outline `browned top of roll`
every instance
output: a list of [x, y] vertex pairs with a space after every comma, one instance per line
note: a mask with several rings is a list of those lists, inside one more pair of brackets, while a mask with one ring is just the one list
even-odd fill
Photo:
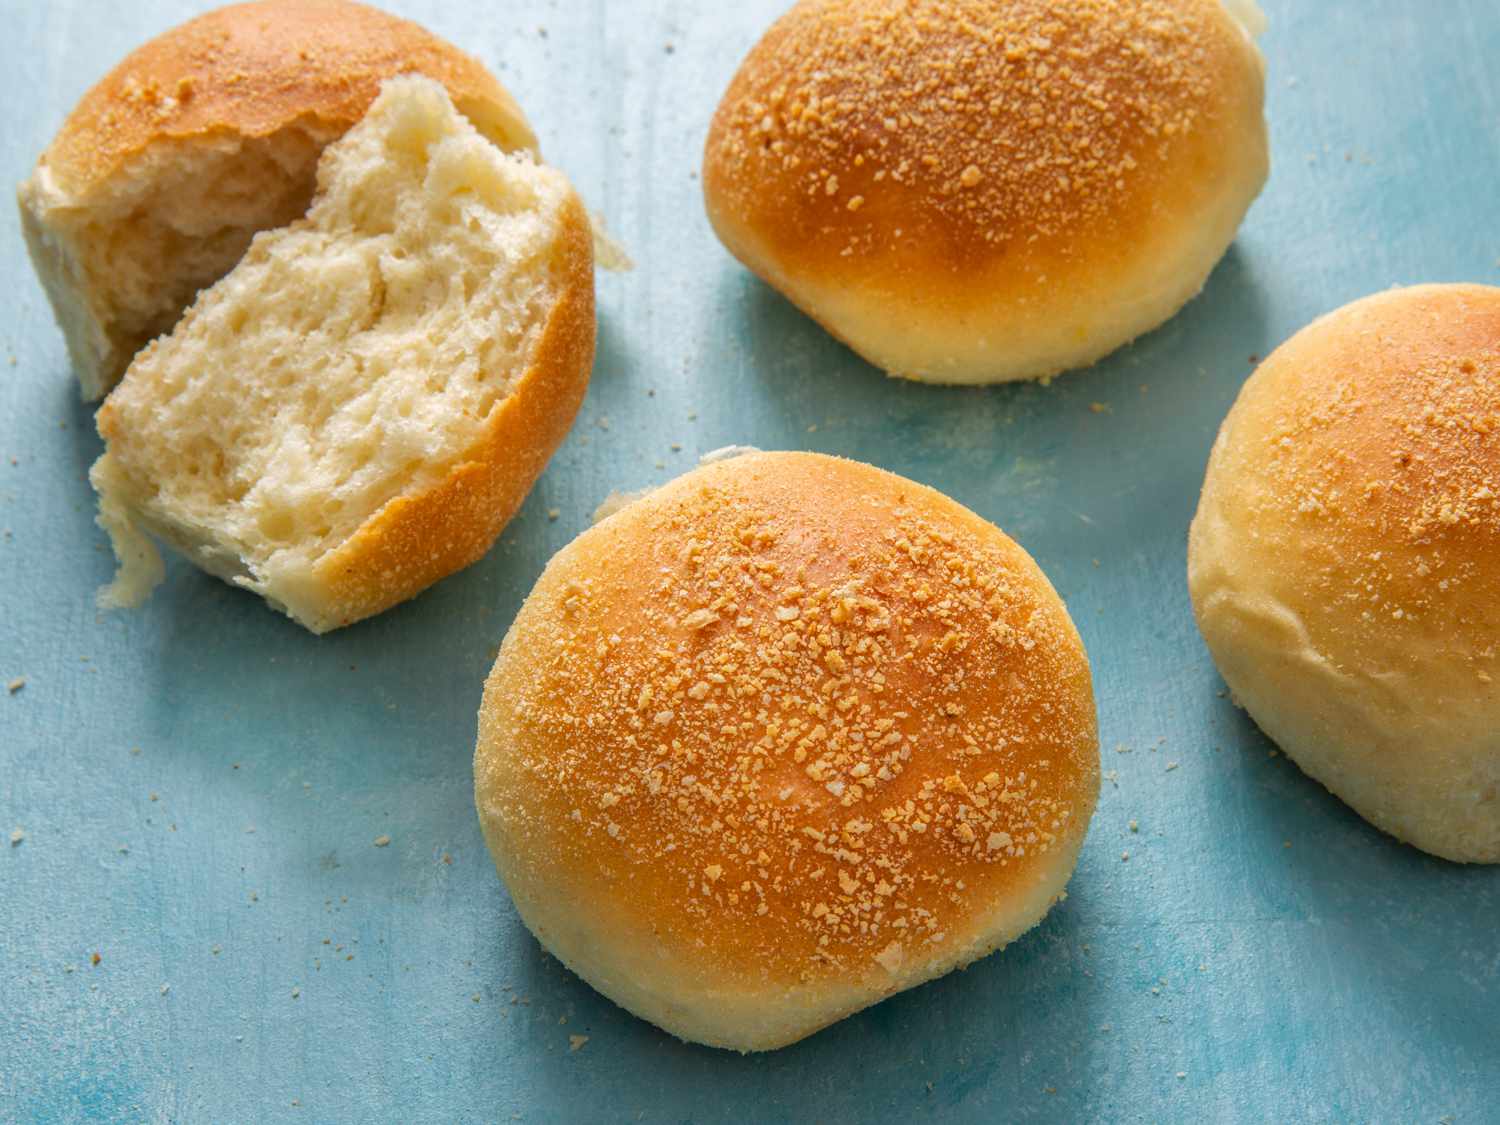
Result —
[[1055, 254], [1086, 245], [1089, 259], [1127, 253], [1130, 232], [1159, 224], [1170, 201], [1203, 190], [1190, 171], [1212, 172], [1230, 156], [1241, 119], [1259, 121], [1261, 70], [1255, 47], [1218, 0], [822, 0], [804, 0], [778, 21], [750, 53], [720, 105], [708, 139], [705, 182], [724, 214], [752, 227], [786, 260], [824, 264], [877, 257], [904, 240], [956, 269], [1006, 253]]
[[480, 62], [413, 23], [350, 0], [260, 0], [217, 9], [163, 33], [131, 53], [83, 97], [47, 151], [46, 161], [64, 189], [81, 194], [156, 141], [199, 137], [222, 130], [249, 136], [266, 136], [296, 118], [309, 117], [343, 130], [362, 117], [386, 77], [416, 71], [443, 83], [479, 130], [506, 149], [536, 146], [520, 108]]

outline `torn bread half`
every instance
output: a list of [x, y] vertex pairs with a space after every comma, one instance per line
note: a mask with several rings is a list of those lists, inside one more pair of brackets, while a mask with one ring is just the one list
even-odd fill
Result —
[[323, 153], [316, 196], [305, 220], [257, 236], [240, 265], [202, 295], [171, 333], [142, 350], [96, 417], [108, 448], [90, 472], [121, 568], [99, 599], [105, 607], [139, 605], [163, 574], [151, 536], [170, 544], [205, 570], [260, 595], [317, 634], [391, 607], [484, 555], [569, 429], [587, 388], [595, 337], [591, 235], [587, 213], [564, 176], [525, 153], [504, 153], [476, 132], [437, 82], [414, 76], [389, 80], [363, 120]]
[[227, 273], [241, 258], [256, 232], [286, 225], [303, 216], [313, 195], [319, 153], [363, 117], [386, 78], [418, 72], [443, 83], [460, 110], [488, 138], [505, 150], [536, 150], [536, 140], [519, 106], [479, 61], [413, 23], [352, 0], [255, 0], [213, 10], [161, 34], [134, 51], [83, 96], [17, 193], [28, 250], [61, 326], [84, 399], [99, 400], [117, 383], [140, 347], [171, 329], [199, 292]]

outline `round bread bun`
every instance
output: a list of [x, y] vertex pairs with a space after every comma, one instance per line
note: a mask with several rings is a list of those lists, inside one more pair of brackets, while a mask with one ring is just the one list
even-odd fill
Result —
[[1247, 382], [1217, 437], [1190, 537], [1188, 577], [1199, 627], [1234, 697], [1295, 762], [1377, 827], [1432, 854], [1460, 862], [1500, 862], [1500, 289], [1471, 285], [1411, 287], [1360, 300], [1310, 325], [1277, 350]]
[[[944, 383], [982, 383], [1041, 377], [1090, 363], [1168, 319], [1200, 290], [1269, 174], [1261, 57], [1245, 24], [1215, 0], [801, 0], [750, 52], [724, 95], [707, 137], [703, 179], [708, 216], [723, 243], [741, 261], [870, 362], [897, 376]], [[1234, 0], [1243, 19], [1260, 18], [1251, 0]]]
[[320, 151], [362, 117], [387, 77], [416, 72], [439, 81], [480, 133], [504, 150], [535, 150], [535, 138], [518, 105], [480, 62], [413, 23], [350, 0], [261, 0], [218, 9], [166, 32], [133, 52], [82, 97], [18, 194], [28, 246], [55, 311], [86, 399], [99, 399], [117, 382], [140, 347], [170, 329], [197, 292], [222, 277], [242, 256], [255, 232], [285, 225], [302, 216], [311, 201]]
[[706, 465], [631, 503], [579, 537], [552, 560], [509, 631], [484, 690], [475, 763], [477, 808], [488, 844], [522, 918], [545, 947], [610, 999], [681, 1038], [745, 1052], [791, 1043], [859, 1009], [988, 954], [1032, 928], [1063, 894], [1098, 796], [1097, 732], [1088, 660], [1062, 602], [1028, 554], [991, 524], [935, 491], [860, 463], [809, 453], [754, 453]]

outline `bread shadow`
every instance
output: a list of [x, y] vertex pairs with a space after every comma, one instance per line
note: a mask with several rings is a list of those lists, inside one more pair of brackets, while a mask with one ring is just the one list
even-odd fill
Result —
[[956, 498], [1010, 530], [1098, 514], [1084, 508], [1148, 489], [1143, 501], [1155, 505], [1163, 488], [1195, 496], [1212, 435], [1250, 366], [1250, 357], [1267, 351], [1268, 312], [1257, 260], [1236, 244], [1218, 265], [1201, 294], [1166, 324], [1090, 367], [1058, 375], [1048, 385], [1026, 382], [977, 387], [930, 385], [889, 377], [866, 363], [768, 286], [738, 268], [720, 275], [719, 315], [733, 320], [721, 332], [746, 343], [743, 351], [730, 358], [737, 411], [777, 434], [780, 448], [810, 448], [893, 467]]
[[[693, 1106], [693, 1121], [742, 1120], [744, 1105], [757, 1105], [755, 1121], [805, 1121], [813, 1106], [819, 1121], [899, 1119], [923, 1113], [939, 1116], [1002, 1104], [1010, 1120], [1056, 1112], [1055, 1088], [1083, 1086], [1102, 1062], [1094, 1057], [1098, 1011], [1079, 908], [1067, 900], [1012, 945], [967, 968], [889, 998], [792, 1045], [773, 1052], [746, 1055], [683, 1042], [612, 1004], [549, 955], [514, 920], [504, 942], [506, 955], [493, 968], [534, 1011], [521, 1035], [542, 1041], [526, 1055], [541, 1060], [533, 1078], [544, 1091], [537, 1100], [567, 1117], [589, 1112], [592, 1085], [612, 1086], [620, 1076], [643, 1095], [640, 1103], [618, 1107], [620, 1114], [655, 1120]], [[581, 1079], [566, 1050], [546, 1053], [549, 1042], [563, 1033], [586, 1036], [590, 1079]], [[871, 1106], [869, 1090], [880, 1090], [890, 1101]]]
[[1500, 866], [1459, 864], [1433, 857], [1375, 828], [1285, 756], [1209, 675], [1201, 699], [1224, 739], [1221, 768], [1212, 772], [1211, 800], [1224, 811], [1241, 853], [1261, 857], [1247, 866], [1247, 910], [1305, 927], [1317, 949], [1338, 951], [1336, 965], [1309, 964], [1309, 982], [1328, 985], [1329, 995], [1313, 1003], [1338, 1004], [1340, 988], [1351, 981], [1363, 1006], [1383, 1011], [1376, 1023], [1417, 1029], [1477, 1063], [1500, 1064], [1500, 1042], [1493, 1034], [1500, 990], [1494, 967], [1500, 963], [1500, 940], [1493, 923], [1500, 914]]

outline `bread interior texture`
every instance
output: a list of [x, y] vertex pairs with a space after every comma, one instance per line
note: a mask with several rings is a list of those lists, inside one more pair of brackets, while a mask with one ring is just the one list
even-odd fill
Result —
[[103, 410], [109, 449], [93, 470], [104, 523], [116, 541], [122, 572], [100, 595], [105, 606], [137, 604], [160, 576], [160, 566], [139, 536], [138, 523], [192, 554], [198, 565], [277, 601], [278, 584], [296, 580], [392, 499], [421, 492], [439, 480], [480, 439], [488, 419], [522, 374], [557, 290], [554, 265], [558, 217], [572, 195], [564, 177], [523, 154], [505, 154], [477, 134], [434, 81], [410, 76], [389, 81], [362, 122], [323, 152], [317, 194], [304, 220], [257, 236], [241, 263], [200, 298], [172, 333], [141, 352]]

